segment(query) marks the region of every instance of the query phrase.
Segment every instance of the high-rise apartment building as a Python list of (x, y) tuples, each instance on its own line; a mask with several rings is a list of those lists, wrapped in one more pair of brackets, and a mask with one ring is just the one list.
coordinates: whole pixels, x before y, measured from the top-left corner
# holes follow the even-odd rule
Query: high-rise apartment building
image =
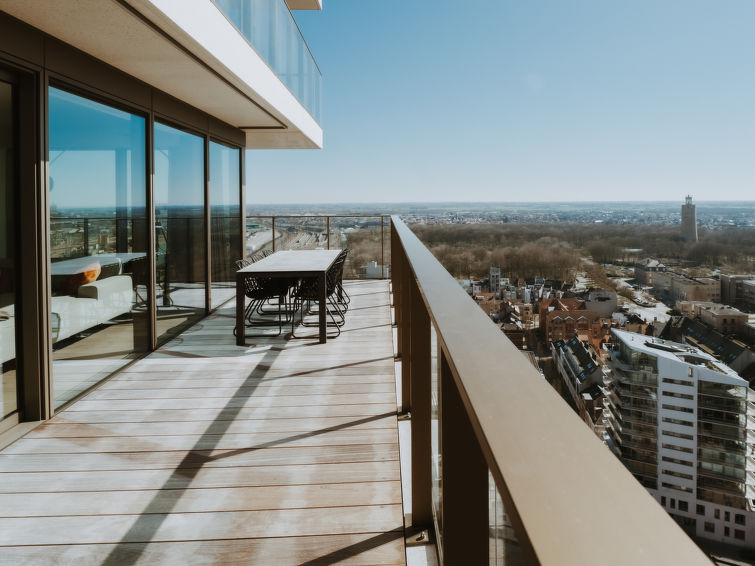
[(696, 214), (696, 206), (692, 202), (692, 197), (688, 195), (685, 200), (685, 204), (681, 208), (681, 235), (684, 240), (690, 242), (697, 242), (698, 240)]
[(490, 292), (497, 293), (500, 291), (501, 285), (501, 272), (500, 267), (495, 267), (491, 266), (489, 269), (489, 286)]
[(604, 414), (606, 427), (605, 441), (633, 474), (690, 535), (751, 548), (755, 543), (755, 490), (753, 454), (755, 447), (754, 410), (748, 383), (731, 369), (699, 350), (690, 346), (613, 329), (614, 346), (608, 363), (612, 374), (608, 381)]

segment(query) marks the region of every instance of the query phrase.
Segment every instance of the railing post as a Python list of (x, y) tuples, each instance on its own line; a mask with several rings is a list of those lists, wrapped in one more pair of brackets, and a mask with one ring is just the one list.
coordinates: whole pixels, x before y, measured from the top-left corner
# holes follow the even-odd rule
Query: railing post
[(446, 352), (439, 351), (440, 361), (440, 444), (441, 456), (442, 522), (441, 547), (444, 565), (487, 565), (489, 558), (488, 477), (488, 468), (468, 416), (446, 358)]
[(409, 361), (411, 378), (410, 385), (411, 415), (411, 470), (412, 502), (411, 523), (413, 527), (426, 528), (432, 526), (431, 425), (431, 342), (430, 319), (417, 282), (413, 280), (410, 289), (411, 295), (411, 326), (409, 330), (411, 346), (411, 356)]
[(385, 217), (381, 215), (381, 260), (380, 264), (381, 268), (381, 279), (385, 279), (385, 257), (384, 234), (384, 223)]
[(272, 252), (274, 253), (276, 250), (276, 243), (275, 245), (276, 239), (276, 231), (275, 216), (273, 216), (272, 219)]
[(327, 219), (327, 234), (326, 232), (327, 248), (329, 251), (330, 247), (330, 216), (328, 216)]

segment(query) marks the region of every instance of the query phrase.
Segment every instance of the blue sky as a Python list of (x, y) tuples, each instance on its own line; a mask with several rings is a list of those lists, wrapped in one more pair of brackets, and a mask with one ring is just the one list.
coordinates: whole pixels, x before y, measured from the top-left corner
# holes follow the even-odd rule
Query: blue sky
[(755, 2), (748, 0), (391, 0), (325, 0), (321, 13), (297, 12), (297, 20), (323, 73), (324, 150), (253, 151), (247, 152), (247, 203), (470, 201), (681, 200), (689, 192), (698, 200), (755, 200), (755, 36)]

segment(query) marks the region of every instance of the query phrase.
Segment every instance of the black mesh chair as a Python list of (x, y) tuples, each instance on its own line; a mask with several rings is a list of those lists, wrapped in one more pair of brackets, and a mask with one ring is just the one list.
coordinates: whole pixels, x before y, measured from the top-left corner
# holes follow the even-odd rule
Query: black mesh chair
[(339, 259), (342, 259), (340, 266), (340, 270), (337, 276), (337, 298), (339, 305), (344, 313), (347, 311), (351, 300), (343, 285), (343, 273), (347, 256), (349, 251), (346, 247), (339, 255)]
[[(288, 298), (291, 283), (286, 279), (282, 279), (259, 277), (245, 277), (244, 282), (244, 294), (250, 301), (245, 310), (244, 318), (246, 322), (245, 327), (256, 327), (267, 326), (271, 324), (263, 318), (255, 319), (255, 313), (262, 317), (274, 314), (277, 318), (278, 334), (263, 334), (267, 336), (279, 336), (282, 332), (283, 324), (289, 322), (290, 312), (288, 308), (289, 303)], [(251, 265), (255, 260), (253, 255), (250, 259), (239, 260), (235, 263), (239, 269)], [(263, 305), (273, 300), (277, 300), (277, 312), (263, 309)], [(234, 329), (234, 336), (237, 330)]]
[[(326, 275), (326, 315), (330, 317), (330, 322), (326, 322), (327, 327), (336, 328), (337, 332), (334, 337), (340, 336), (340, 328), (345, 322), (345, 317), (336, 297), (339, 274), (342, 274), (345, 257), (340, 254)], [(303, 279), (292, 292), (293, 302), (292, 330), (291, 337), (298, 338), (295, 333), (295, 315), (299, 310), (303, 311), (301, 325), (306, 326), (319, 326), (316, 324), (303, 322), (305, 314), (313, 314), (310, 309), (312, 301), (319, 302), (320, 298), (319, 280), (312, 278)]]

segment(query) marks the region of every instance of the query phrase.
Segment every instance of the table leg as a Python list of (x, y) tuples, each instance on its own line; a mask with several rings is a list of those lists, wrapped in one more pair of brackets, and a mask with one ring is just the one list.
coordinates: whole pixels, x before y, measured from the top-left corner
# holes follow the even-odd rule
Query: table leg
[(326, 295), (327, 289), (327, 276), (325, 271), (319, 277), (318, 293), (319, 291), (319, 343), (326, 343), (327, 339), (326, 310), (327, 308), (327, 299)]
[(240, 346), (245, 346), (245, 333), (244, 314), (245, 298), (243, 282), (244, 280), (244, 274), (238, 273), (236, 275), (236, 321), (235, 325), (236, 331), (236, 344)]

